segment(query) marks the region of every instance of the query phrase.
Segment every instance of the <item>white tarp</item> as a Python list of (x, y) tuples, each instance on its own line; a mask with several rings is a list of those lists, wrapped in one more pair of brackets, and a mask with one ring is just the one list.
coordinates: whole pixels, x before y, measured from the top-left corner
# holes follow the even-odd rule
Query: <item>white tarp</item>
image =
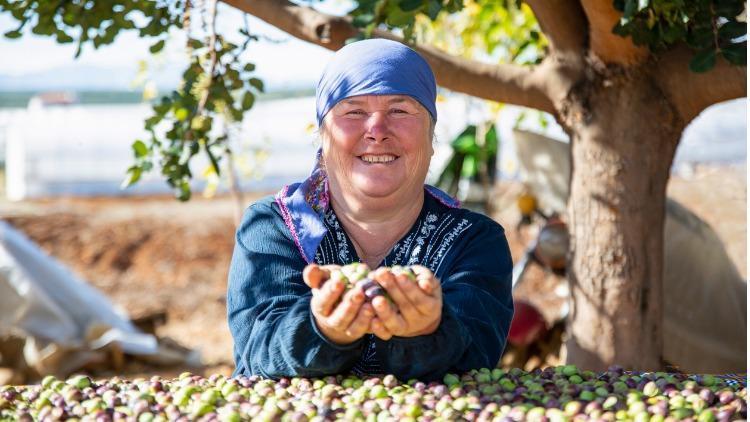
[(201, 359), (196, 355), (180, 356), (163, 348), (154, 336), (139, 331), (123, 312), (118, 312), (108, 298), (86, 282), (80, 279), (54, 259), (46, 254), (25, 236), (4, 221), (0, 221), (0, 336), (11, 334), (28, 339), (24, 348), (24, 356), (28, 365), (44, 373), (67, 373), (86, 363), (91, 352), (115, 344), (124, 354), (150, 356), (154, 361), (166, 363), (187, 362), (195, 365)]

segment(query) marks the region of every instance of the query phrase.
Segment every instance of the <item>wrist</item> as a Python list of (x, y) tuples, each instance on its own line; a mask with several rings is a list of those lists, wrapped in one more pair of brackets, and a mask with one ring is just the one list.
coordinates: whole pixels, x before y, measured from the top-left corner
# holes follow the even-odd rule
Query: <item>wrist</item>
[(317, 326), (320, 333), (330, 342), (336, 345), (341, 346), (348, 346), (356, 342), (359, 339), (353, 339), (348, 336), (343, 336), (339, 335), (338, 331), (333, 329), (328, 328), (321, 324), (316, 320), (315, 321)]
[(352, 350), (357, 348), (362, 341), (362, 338), (354, 339), (348, 338), (345, 340), (339, 339), (335, 334), (330, 332), (331, 330), (326, 328), (323, 324), (319, 323), (314, 314), (310, 311), (310, 320), (313, 330), (322, 341), (331, 347), (338, 350)]
[(417, 332), (414, 336), (429, 335), (434, 333), (438, 328), (440, 324), (441, 318), (440, 314), (432, 323), (431, 322), (428, 326), (421, 330)]

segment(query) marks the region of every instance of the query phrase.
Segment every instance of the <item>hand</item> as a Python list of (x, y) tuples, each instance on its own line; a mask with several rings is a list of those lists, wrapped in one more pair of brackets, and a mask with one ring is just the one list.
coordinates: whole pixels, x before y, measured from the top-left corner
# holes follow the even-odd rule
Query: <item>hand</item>
[(344, 283), (340, 280), (329, 280), (331, 271), (339, 266), (320, 266), (312, 264), (307, 266), (303, 272), (303, 279), (307, 285), (311, 287), (313, 296), (310, 306), (318, 328), (324, 336), (332, 342), (341, 345), (353, 343), (367, 333), (375, 311), (370, 304), (364, 302), (364, 294), (359, 286), (344, 293)]
[(434, 276), (430, 270), (422, 266), (411, 266), (416, 276), (416, 282), (403, 275), (395, 276), (384, 267), (375, 271), (374, 277), (388, 293), (394, 303), (395, 307), (384, 297), (377, 297), (373, 299), (372, 303), (376, 316), (371, 320), (370, 331), (378, 337), (384, 340), (389, 340), (392, 336), (409, 337), (431, 334), (438, 328), (441, 319), (442, 303), (442, 292), (440, 282)]

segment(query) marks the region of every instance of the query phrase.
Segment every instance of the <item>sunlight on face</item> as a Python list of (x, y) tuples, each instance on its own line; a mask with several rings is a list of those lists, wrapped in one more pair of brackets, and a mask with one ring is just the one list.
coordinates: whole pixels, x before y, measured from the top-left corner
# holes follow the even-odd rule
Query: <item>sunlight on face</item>
[(360, 201), (388, 198), (397, 201), (407, 201), (421, 193), (433, 152), (431, 139), (432, 126), (429, 112), (412, 97), (404, 95), (366, 95), (347, 98), (339, 102), (325, 117), (321, 132), (323, 136), (323, 157), (332, 190)]

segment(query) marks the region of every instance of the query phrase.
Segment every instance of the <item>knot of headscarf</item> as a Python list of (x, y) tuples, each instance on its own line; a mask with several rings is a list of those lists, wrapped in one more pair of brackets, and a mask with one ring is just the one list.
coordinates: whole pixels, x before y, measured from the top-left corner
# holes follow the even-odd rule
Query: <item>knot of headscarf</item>
[[(412, 49), (398, 42), (382, 39), (369, 39), (349, 44), (336, 52), (322, 74), (316, 89), (316, 111), (319, 128), (326, 114), (341, 100), (358, 95), (409, 95), (425, 107), (432, 117), (433, 121), (437, 121), (435, 77), (427, 62)], [(327, 231), (323, 220), (329, 204), (327, 175), (321, 166), (322, 154), (319, 149), (312, 174), (303, 182), (285, 186), (276, 196), (276, 202), (298, 248), (307, 263), (314, 262), (315, 254)], [(458, 202), (437, 188), (426, 186), (426, 190), (446, 205), (457, 207)]]

